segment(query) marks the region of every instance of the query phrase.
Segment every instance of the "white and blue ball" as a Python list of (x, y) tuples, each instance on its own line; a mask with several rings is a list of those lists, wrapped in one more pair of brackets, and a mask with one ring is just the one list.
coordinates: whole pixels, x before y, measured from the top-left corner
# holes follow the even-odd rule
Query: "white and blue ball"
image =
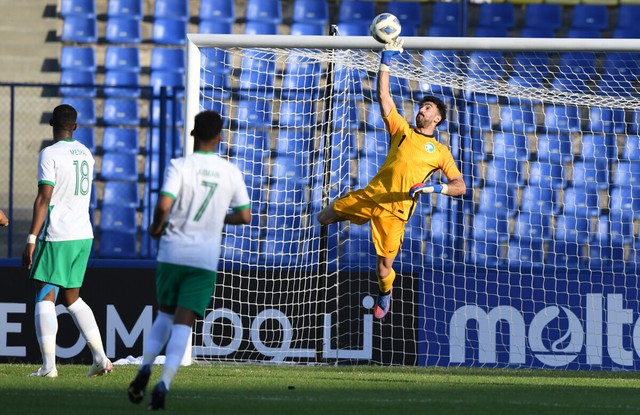
[(374, 18), (370, 25), (370, 32), (373, 38), (377, 41), (384, 44), (392, 42), (398, 38), (401, 32), (401, 25), (397, 17), (389, 13), (382, 13)]

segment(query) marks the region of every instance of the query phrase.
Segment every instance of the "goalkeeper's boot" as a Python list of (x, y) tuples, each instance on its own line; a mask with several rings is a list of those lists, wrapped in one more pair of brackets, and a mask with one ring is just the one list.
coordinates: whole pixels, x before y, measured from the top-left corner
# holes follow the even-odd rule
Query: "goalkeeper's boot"
[(88, 377), (92, 377), (101, 376), (112, 371), (113, 367), (111, 361), (105, 358), (104, 360), (99, 363), (94, 363), (91, 367), (87, 375)]
[(129, 399), (132, 403), (139, 404), (143, 399), (145, 395), (145, 390), (150, 378), (151, 372), (151, 365), (144, 365), (139, 368), (137, 375), (132, 382), (131, 382), (127, 391)]
[(27, 376), (32, 377), (41, 377), (54, 378), (58, 377), (58, 372), (56, 367), (51, 368), (49, 369), (45, 369), (41, 367)]
[(149, 410), (165, 410), (165, 398), (168, 391), (163, 381), (159, 381), (156, 385), (152, 391), (151, 400), (147, 408)]
[(391, 296), (392, 290), (385, 294), (379, 294), (374, 308), (374, 317), (378, 319), (383, 319), (388, 312), (390, 308), (391, 300)]

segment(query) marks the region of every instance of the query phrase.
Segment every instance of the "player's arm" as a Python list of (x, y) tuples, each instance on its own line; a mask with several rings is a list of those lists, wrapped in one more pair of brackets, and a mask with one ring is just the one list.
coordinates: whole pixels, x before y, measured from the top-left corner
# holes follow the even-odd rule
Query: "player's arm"
[(251, 210), (248, 206), (240, 209), (234, 210), (230, 213), (225, 216), (224, 223), (234, 225), (249, 224), (251, 221)]
[(49, 184), (41, 183), (38, 188), (38, 194), (34, 202), (32, 220), (29, 234), (25, 248), (22, 257), (22, 264), (31, 269), (33, 254), (38, 233), (39, 234), (46, 219), (54, 187)]
[(0, 210), (0, 225), (1, 227), (5, 227), (8, 226), (9, 222), (9, 220), (7, 216), (4, 212), (5, 211)]
[(445, 183), (433, 185), (427, 185), (423, 183), (415, 184), (410, 190), (409, 195), (412, 199), (417, 195), (424, 193), (426, 194), (439, 193), (451, 196), (459, 196), (466, 193), (466, 184), (461, 174), (448, 179), (448, 183)]
[(155, 239), (159, 239), (162, 234), (166, 225), (166, 222), (174, 202), (174, 198), (166, 193), (161, 193), (159, 197), (154, 210), (153, 223), (149, 226), (148, 231), (149, 235)]
[(393, 56), (403, 52), (403, 40), (397, 39), (398, 40), (386, 44), (381, 54), (381, 61), (378, 73), (377, 82), (377, 97), (382, 116), (386, 117), (396, 107), (390, 92), (390, 67)]

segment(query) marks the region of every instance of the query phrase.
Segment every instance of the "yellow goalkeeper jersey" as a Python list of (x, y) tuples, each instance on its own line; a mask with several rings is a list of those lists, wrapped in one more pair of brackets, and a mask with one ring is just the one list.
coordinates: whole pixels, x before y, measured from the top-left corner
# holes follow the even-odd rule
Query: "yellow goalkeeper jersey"
[(461, 174), (455, 163), (452, 155), (449, 149), (440, 143), (432, 136), (425, 135), (414, 130), (394, 108), (383, 120), (391, 136), (389, 150), (385, 161), (376, 174), (365, 188), (364, 192), (379, 205), (401, 219), (408, 220), (413, 212), (415, 201), (409, 197), (408, 192), (413, 185), (426, 182), (435, 171), (441, 169), (448, 179), (455, 177)]

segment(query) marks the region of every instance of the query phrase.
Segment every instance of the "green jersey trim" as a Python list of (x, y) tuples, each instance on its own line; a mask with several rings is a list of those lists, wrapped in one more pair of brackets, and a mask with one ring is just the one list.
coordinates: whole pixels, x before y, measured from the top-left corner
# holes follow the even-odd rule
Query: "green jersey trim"
[(217, 153), (214, 151), (209, 152), (203, 151), (194, 151), (194, 153), (199, 154), (212, 155)]
[(231, 209), (235, 212), (236, 211), (238, 211), (248, 209), (250, 208), (250, 204), (245, 204), (247, 205), (238, 206)]
[(44, 184), (52, 186), (55, 186), (55, 183), (47, 180), (43, 180), (38, 182), (38, 185), (42, 185)]
[(161, 190), (160, 195), (167, 196), (173, 199), (174, 201), (177, 197), (171, 193), (164, 191), (162, 191)]

